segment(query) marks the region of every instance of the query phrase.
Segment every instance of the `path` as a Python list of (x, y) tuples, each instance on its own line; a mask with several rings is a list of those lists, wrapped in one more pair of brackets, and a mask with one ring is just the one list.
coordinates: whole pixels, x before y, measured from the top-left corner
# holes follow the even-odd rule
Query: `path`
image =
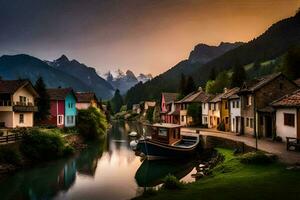
[[(286, 143), (284, 143), (274, 142), (269, 139), (262, 138), (264, 139), (258, 139), (258, 149), (266, 152), (274, 154), (278, 156), (279, 160), (285, 163), (290, 164), (300, 163), (300, 152), (288, 151), (286, 149)], [(255, 145), (255, 140), (256, 139), (251, 136), (238, 136), (233, 133), (229, 132), (221, 132), (216, 130), (208, 129), (185, 128), (182, 129), (183, 132), (191, 132), (195, 134), (196, 130), (200, 130), (200, 135), (204, 135), (217, 137), (224, 138), (236, 141), (243, 142), (247, 145), (255, 148), (256, 144)]]

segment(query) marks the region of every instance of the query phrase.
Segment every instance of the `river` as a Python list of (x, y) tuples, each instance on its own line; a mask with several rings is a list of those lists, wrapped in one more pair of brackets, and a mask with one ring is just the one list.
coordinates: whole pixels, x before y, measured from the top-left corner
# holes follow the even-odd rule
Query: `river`
[(132, 151), (129, 144), (131, 139), (127, 136), (129, 132), (134, 131), (142, 133), (143, 126), (136, 122), (114, 122), (104, 141), (92, 144), (78, 155), (70, 158), (58, 160), (41, 164), (32, 168), (19, 171), (17, 173), (5, 177), (0, 180), (0, 199), (29, 199), (33, 200), (40, 199), (90, 199), (107, 199), (112, 200), (129, 199), (141, 194), (145, 188), (153, 187), (157, 188), (162, 182), (162, 178), (169, 174), (173, 174), (183, 181), (188, 182), (196, 181), (191, 175), (197, 172), (197, 166), (199, 166), (199, 161), (194, 160), (182, 161), (164, 161), (160, 160), (154, 161), (144, 161)]

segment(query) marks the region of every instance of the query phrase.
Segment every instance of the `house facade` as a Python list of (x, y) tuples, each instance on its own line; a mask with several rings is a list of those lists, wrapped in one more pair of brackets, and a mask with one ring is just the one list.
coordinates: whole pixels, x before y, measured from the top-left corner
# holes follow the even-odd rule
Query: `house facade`
[(275, 132), (275, 112), (274, 108), (269, 105), (275, 100), (298, 89), (298, 86), (294, 82), (289, 80), (281, 73), (276, 73), (256, 79), (244, 84), (238, 94), (241, 98), (241, 120), (244, 120), (242, 131), (243, 133), (248, 134), (255, 135), (256, 133), (261, 137), (272, 137)]
[(208, 113), (209, 121), (208, 128), (217, 128), (221, 121), (221, 98), (223, 94), (218, 94), (208, 102), (209, 107), (208, 109)]
[(243, 123), (241, 119), (241, 102), (240, 97), (236, 94), (234, 94), (228, 97), (230, 121), (230, 131), (232, 132), (241, 134), (241, 130), (242, 124)]
[(96, 93), (90, 92), (77, 92), (75, 93), (77, 101), (76, 104), (76, 108), (77, 110), (84, 109), (88, 109), (89, 107), (93, 107), (97, 108), (98, 104), (98, 100), (95, 94)]
[(35, 90), (30, 81), (26, 80), (0, 80), (0, 126), (4, 128), (32, 127), (34, 124), (34, 114), (37, 110), (37, 107), (35, 105), (35, 99), (39, 96)]
[(175, 102), (179, 94), (177, 93), (162, 93), (161, 96), (161, 112), (160, 114), (162, 122), (167, 123), (172, 123), (176, 124), (179, 123), (179, 110), (177, 106), (175, 106)]
[(286, 141), (286, 137), (299, 138), (300, 138), (300, 90), (297, 90), (291, 94), (283, 97), (273, 102), (272, 105), (275, 109), (276, 115), (276, 136), (277, 136), (281, 137), (283, 141)]
[(49, 95), (50, 99), (50, 114), (51, 114), (47, 123), (50, 124), (54, 125), (61, 128), (64, 127), (74, 127), (76, 124), (76, 114), (77, 116), (76, 101), (77, 101), (76, 96), (72, 88), (55, 88), (51, 89), (48, 89), (47, 91)]

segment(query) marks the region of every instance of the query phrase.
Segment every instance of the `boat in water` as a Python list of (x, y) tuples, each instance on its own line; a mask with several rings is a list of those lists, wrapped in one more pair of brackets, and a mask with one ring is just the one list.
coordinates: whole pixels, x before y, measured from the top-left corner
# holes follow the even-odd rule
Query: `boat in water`
[(194, 154), (198, 146), (199, 142), (199, 135), (196, 134), (192, 135), (181, 135), (181, 125), (175, 124), (161, 123), (158, 123), (150, 125), (152, 127), (151, 138), (145, 137), (139, 140), (136, 147), (136, 151), (140, 152), (148, 159), (158, 159), (179, 158), (186, 157)]

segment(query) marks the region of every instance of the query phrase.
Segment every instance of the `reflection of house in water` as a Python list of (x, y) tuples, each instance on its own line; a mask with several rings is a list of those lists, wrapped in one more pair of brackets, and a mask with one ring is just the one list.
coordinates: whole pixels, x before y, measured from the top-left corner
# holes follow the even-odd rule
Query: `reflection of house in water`
[(64, 167), (60, 173), (58, 177), (58, 184), (61, 188), (61, 189), (65, 190), (69, 188), (75, 182), (76, 176), (76, 164), (75, 160), (71, 160), (73, 161), (66, 163)]

